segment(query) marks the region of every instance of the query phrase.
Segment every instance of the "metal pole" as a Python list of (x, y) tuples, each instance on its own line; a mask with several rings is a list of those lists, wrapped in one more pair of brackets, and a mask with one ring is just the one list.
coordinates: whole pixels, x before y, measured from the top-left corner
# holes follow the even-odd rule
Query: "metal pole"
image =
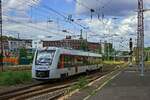
[(141, 76), (144, 76), (144, 21), (143, 8), (143, 0), (141, 0), (141, 5), (142, 9), (141, 7), (142, 11), (142, 14), (141, 12), (142, 17), (141, 21), (142, 25), (141, 36), (141, 44), (142, 48), (141, 53), (141, 63), (142, 61), (141, 68)]
[(114, 41), (115, 43), (113, 36), (112, 39), (113, 37), (112, 44), (113, 46), (114, 44), (114, 57), (113, 58), (115, 63), (116, 52), (115, 45)]
[(0, 26), (1, 38), (1, 62), (2, 60), (1, 65), (1, 69), (3, 72), (3, 39), (2, 26), (2, 0), (0, 0)]
[(110, 53), (109, 46), (109, 41), (108, 44), (108, 58), (107, 58), (109, 62), (109, 53), (110, 55), (109, 51)]
[(144, 20), (143, 11), (144, 13), (143, 4), (143, 0), (138, 0), (138, 26), (137, 33), (138, 31), (137, 36), (138, 34), (137, 40), (137, 44), (138, 54), (139, 64), (138, 65), (141, 71), (140, 75), (143, 76), (144, 76)]
[(99, 54), (102, 54), (102, 41), (100, 40), (99, 50)]
[(20, 43), (20, 33), (17, 33), (18, 37), (17, 44), (17, 53), (18, 59), (20, 55), (19, 56), (20, 45), (19, 41)]
[(87, 52), (88, 50), (88, 36), (87, 35), (88, 35), (86, 30), (86, 50)]
[(114, 63), (116, 60), (116, 55), (115, 44), (114, 47)]

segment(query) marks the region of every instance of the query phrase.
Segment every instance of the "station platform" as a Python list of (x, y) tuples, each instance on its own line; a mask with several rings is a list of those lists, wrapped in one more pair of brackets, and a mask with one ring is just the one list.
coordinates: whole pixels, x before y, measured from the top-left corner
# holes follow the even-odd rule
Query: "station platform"
[(137, 67), (128, 67), (128, 68), (121, 72), (120, 74), (110, 81), (96, 93), (88, 98), (88, 100), (150, 100), (150, 70), (145, 70), (144, 76), (140, 76), (140, 72), (138, 71)]
[[(149, 66), (145, 69), (144, 76), (141, 76), (140, 73), (139, 69), (135, 66), (133, 67), (127, 67), (124, 69), (120, 71), (115, 74), (110, 74), (111, 77), (104, 77), (104, 78), (97, 81), (92, 85), (84, 89), (77, 92), (76, 92), (70, 96), (69, 96), (67, 100), (150, 100), (150, 68)], [(93, 94), (93, 91), (97, 91), (95, 92)]]

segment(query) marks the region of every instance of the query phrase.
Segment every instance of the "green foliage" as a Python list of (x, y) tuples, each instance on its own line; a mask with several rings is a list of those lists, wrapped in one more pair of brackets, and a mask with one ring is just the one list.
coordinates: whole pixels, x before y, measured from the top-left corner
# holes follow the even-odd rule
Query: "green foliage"
[(25, 48), (21, 48), (19, 51), (19, 58), (23, 57), (26, 58), (27, 58), (27, 50)]
[[(2, 39), (5, 40), (14, 40), (17, 39), (10, 36), (2, 36)], [(0, 38), (1, 40), (1, 36)]]
[(32, 53), (29, 54), (28, 52), (27, 60), (28, 59), (30, 64), (31, 63), (33, 62), (34, 54), (35, 53), (30, 54)]
[(80, 46), (81, 50), (82, 50), (86, 51), (87, 49), (87, 43), (84, 41), (82, 41)]
[(13, 85), (22, 84), (27, 82), (31, 82), (32, 78), (31, 77), (31, 72), (20, 71), (18, 72), (9, 71), (7, 72), (1, 72), (0, 75), (0, 85), (6, 86)]
[(34, 56), (34, 51), (24, 48), (21, 48), (19, 51), (19, 63), (22, 64), (28, 64), (32, 63)]
[(145, 51), (150, 51), (150, 47), (146, 47), (148, 48), (144, 48)]
[(19, 64), (29, 64), (29, 61), (27, 56), (28, 56), (27, 50), (25, 48), (21, 48), (19, 51)]
[(82, 89), (86, 87), (89, 82), (88, 81), (86, 77), (80, 77), (78, 80), (77, 84), (73, 85), (69, 91), (68, 92), (74, 91), (74, 90), (78, 89)]
[(102, 54), (102, 48), (99, 48), (98, 51), (99, 54)]
[(88, 83), (88, 81), (86, 77), (80, 77), (78, 80), (77, 87), (80, 89), (84, 88), (84, 86), (85, 88)]
[(4, 58), (3, 57), (2, 53), (1, 55), (0, 53), (0, 59)]

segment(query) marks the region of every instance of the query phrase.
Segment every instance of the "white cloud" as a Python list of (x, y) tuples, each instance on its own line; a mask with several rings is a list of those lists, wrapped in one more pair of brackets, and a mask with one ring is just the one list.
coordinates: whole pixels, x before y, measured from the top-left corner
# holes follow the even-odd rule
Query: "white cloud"
[[(89, 26), (90, 30), (93, 32), (89, 31), (88, 34), (89, 40), (92, 41), (99, 42), (99, 40), (107, 40), (111, 42), (112, 42), (111, 37), (107, 37), (105, 36), (110, 36), (116, 34), (120, 36), (118, 37), (113, 36), (115, 42), (117, 46), (120, 41), (126, 41), (123, 45), (128, 43), (129, 38), (131, 37), (136, 38), (137, 22), (137, 15), (135, 15), (134, 11), (136, 8), (137, 4), (137, 0), (112, 0), (107, 4), (103, 11), (106, 16), (121, 16), (125, 15), (123, 18), (115, 20), (109, 19), (110, 20), (104, 19), (103, 22), (94, 17), (92, 20), (89, 18), (84, 19), (79, 22), (83, 25)], [(58, 24), (56, 23), (50, 24), (49, 23), (47, 27), (47, 22), (33, 22), (31, 23), (29, 17), (28, 19), (27, 12), (26, 12), (30, 7), (29, 5), (38, 5), (40, 1), (36, 0), (37, 2), (36, 4), (31, 0), (3, 0), (3, 10), (4, 16), (3, 14), (4, 26), (4, 33), (8, 35), (17, 34), (15, 33), (20, 33), (20, 36), (24, 38), (39, 38), (46, 39), (47, 36), (52, 36), (52, 39), (61, 39), (65, 37), (65, 35), (71, 35), (68, 33), (61, 32), (62, 28), (63, 30), (63, 26), (58, 29)], [(90, 8), (97, 9), (108, 2), (109, 0), (77, 0), (77, 1), (81, 2), (86, 5)], [(146, 43), (150, 43), (150, 34), (149, 36), (150, 28), (149, 24), (150, 22), (150, 13), (146, 11), (145, 16), (145, 41)], [(76, 4), (76, 12), (79, 14), (89, 14), (90, 12), (88, 9), (78, 4)], [(15, 17), (8, 15), (11, 11), (16, 13), (17, 16)], [(148, 0), (147, 0), (145, 4), (146, 4), (146, 7), (150, 7), (150, 1)], [(72, 30), (76, 32), (75, 34), (79, 34), (79, 31), (78, 31), (74, 29)], [(72, 0), (66, 0), (66, 2), (72, 2)], [(17, 23), (10, 20), (14, 20), (21, 23)], [(63, 25), (69, 28), (71, 27), (68, 25)], [(84, 30), (84, 37), (86, 37), (85, 32)], [(134, 37), (133, 35), (131, 36), (130, 34), (134, 34)], [(133, 14), (132, 14), (129, 12), (133, 12)], [(38, 28), (40, 29), (35, 29)], [(119, 38), (122, 37), (124, 38)]]
[(12, 9), (12, 10), (16, 9), (14, 10), (25, 10), (29, 8), (31, 7), (29, 6), (33, 6), (39, 4), (40, 0), (4, 0), (2, 1), (3, 9), (6, 11), (8, 11)]
[[(82, 24), (85, 24), (90, 27), (90, 29), (96, 33), (96, 35), (92, 35), (94, 34), (90, 32), (88, 32), (90, 42), (91, 41), (96, 41), (98, 42), (100, 40), (104, 41), (106, 40), (110, 42), (112, 42), (112, 37), (110, 36), (113, 36), (113, 41), (115, 44), (115, 45), (119, 50), (119, 48), (123, 49), (121, 48), (127, 49), (128, 47), (128, 43), (130, 38), (133, 38), (134, 42), (134, 45), (135, 43), (136, 45), (135, 40), (137, 36), (137, 15), (130, 15), (130, 16), (122, 18), (121, 20), (119, 19), (115, 20), (111, 19), (107, 20), (105, 18), (103, 22), (100, 21), (96, 18), (95, 17), (92, 21), (90, 20), (92, 19), (88, 18), (82, 21)], [(149, 25), (150, 21), (149, 16), (150, 18), (150, 13), (146, 12), (148, 13), (145, 13), (145, 42), (146, 44), (144, 45), (148, 46), (150, 42), (149, 37), (150, 39), (149, 31), (150, 33), (150, 29)], [(117, 45), (119, 44), (124, 46), (126, 47), (121, 47)], [(116, 34), (119, 36), (117, 37), (112, 35), (114, 35)], [(105, 38), (105, 34), (107, 34), (106, 36)], [(122, 41), (124, 42), (121, 42)]]
[(32, 7), (30, 6), (35, 6), (39, 4), (40, 2), (40, 0), (3, 0), (2, 3), (2, 5), (3, 15), (8, 16), (12, 15), (13, 13), (15, 16), (26, 17), (28, 16), (27, 11)]
[[(128, 15), (134, 12), (137, 8), (137, 0), (77, 0), (78, 3), (76, 3), (76, 12), (79, 14), (90, 14), (90, 9), (93, 9), (100, 13), (102, 13), (102, 12), (107, 16), (121, 16)], [(150, 1), (148, 0), (144, 0), (144, 3), (146, 7), (150, 6)]]
[(15, 37), (16, 35), (16, 33), (20, 33), (20, 37), (25, 38), (31, 38), (35, 39), (41, 37), (43, 40), (43, 37), (48, 37), (50, 36), (59, 38), (63, 38), (67, 33), (63, 33), (60, 28), (58, 30), (57, 28), (57, 24), (55, 23), (47, 24), (49, 23), (43, 22), (32, 23), (30, 22), (24, 22), (18, 23), (18, 21), (12, 20), (10, 22), (6, 23), (3, 25), (3, 29), (4, 33), (8, 35), (10, 34), (14, 34)]

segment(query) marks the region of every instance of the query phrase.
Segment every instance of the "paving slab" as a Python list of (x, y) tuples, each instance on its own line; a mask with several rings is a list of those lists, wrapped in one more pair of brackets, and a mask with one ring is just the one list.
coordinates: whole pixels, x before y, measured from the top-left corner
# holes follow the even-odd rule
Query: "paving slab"
[(145, 72), (144, 76), (140, 76), (140, 73), (137, 68), (133, 67), (134, 68), (130, 67), (120, 73), (119, 75), (110, 81), (101, 89), (96, 93), (89, 98), (88, 100), (150, 100), (150, 72), (149, 70), (145, 71)]

